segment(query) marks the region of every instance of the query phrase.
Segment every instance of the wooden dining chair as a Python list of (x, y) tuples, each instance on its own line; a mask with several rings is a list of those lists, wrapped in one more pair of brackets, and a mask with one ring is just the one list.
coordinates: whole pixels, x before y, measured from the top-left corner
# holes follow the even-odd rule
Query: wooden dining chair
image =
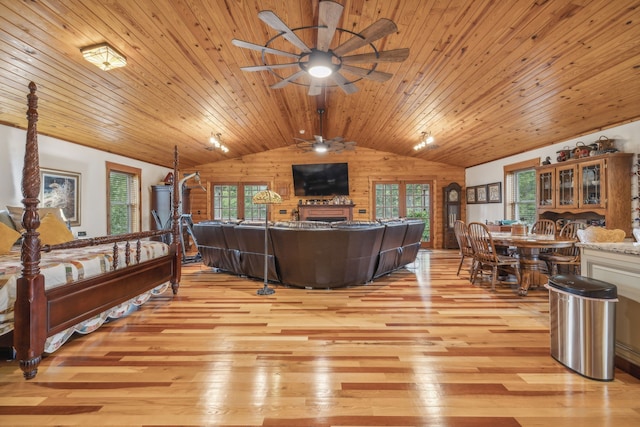
[[(558, 274), (558, 267), (563, 265), (568, 267), (568, 273), (576, 274), (580, 274), (580, 249), (574, 245), (566, 248), (559, 248), (553, 251), (543, 253), (539, 254), (539, 259), (546, 263), (548, 274), (553, 275)], [(579, 229), (584, 229), (586, 225), (584, 223), (574, 222), (569, 222), (563, 226), (559, 233), (559, 237), (564, 238), (572, 238), (577, 240), (577, 233)]]
[(531, 229), (531, 234), (554, 235), (556, 234), (556, 225), (554, 221), (546, 219), (538, 219), (533, 225)]
[(471, 280), (475, 266), (474, 252), (469, 239), (469, 235), (467, 226), (465, 222), (460, 220), (456, 220), (454, 224), (454, 232), (459, 248), (460, 258), (460, 262), (457, 271), (457, 276), (459, 276), (461, 268), (465, 259), (468, 259), (472, 261), (469, 270), (470, 274), (469, 279)]
[(473, 222), (468, 225), (469, 238), (474, 252), (474, 256), (477, 264), (472, 279), (472, 283), (474, 283), (478, 272), (485, 268), (490, 268), (492, 273), (491, 280), (491, 290), (495, 292), (495, 287), (498, 277), (498, 269), (508, 268), (515, 274), (517, 282), (521, 283), (520, 268), (520, 259), (511, 256), (498, 254), (487, 226), (483, 223)]

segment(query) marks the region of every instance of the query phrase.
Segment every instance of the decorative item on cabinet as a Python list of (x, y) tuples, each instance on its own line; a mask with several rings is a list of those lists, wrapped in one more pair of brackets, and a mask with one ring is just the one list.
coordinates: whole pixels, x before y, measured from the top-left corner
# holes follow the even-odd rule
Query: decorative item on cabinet
[(579, 158), (590, 157), (591, 147), (585, 145), (583, 141), (579, 141), (576, 143), (576, 147), (573, 152), (573, 158)]

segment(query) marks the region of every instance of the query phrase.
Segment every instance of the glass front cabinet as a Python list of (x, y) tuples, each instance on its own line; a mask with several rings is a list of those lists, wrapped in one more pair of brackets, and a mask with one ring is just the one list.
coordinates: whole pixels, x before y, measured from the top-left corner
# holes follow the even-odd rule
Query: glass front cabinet
[(631, 228), (629, 209), (631, 202), (631, 181), (629, 173), (632, 169), (633, 153), (610, 153), (597, 156), (571, 160), (536, 167), (537, 214), (539, 219), (550, 219), (564, 223), (568, 221), (583, 221), (592, 225), (601, 225), (611, 228), (623, 229), (629, 236)]
[(606, 187), (605, 182), (604, 163), (601, 159), (596, 161), (586, 162), (579, 165), (580, 199), (580, 205), (585, 208), (604, 208), (607, 195), (605, 191)]
[(556, 208), (577, 208), (579, 204), (578, 201), (578, 187), (576, 186), (577, 180), (576, 166), (566, 166), (562, 167), (558, 166), (556, 170), (557, 180), (557, 195)]

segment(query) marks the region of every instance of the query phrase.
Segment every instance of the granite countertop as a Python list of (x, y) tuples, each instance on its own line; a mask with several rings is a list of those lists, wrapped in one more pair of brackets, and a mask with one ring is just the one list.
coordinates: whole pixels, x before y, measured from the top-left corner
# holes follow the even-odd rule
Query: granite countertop
[(613, 243), (576, 243), (576, 246), (588, 249), (592, 249), (605, 251), (610, 252), (614, 252), (640, 256), (640, 242), (626, 241), (625, 242)]

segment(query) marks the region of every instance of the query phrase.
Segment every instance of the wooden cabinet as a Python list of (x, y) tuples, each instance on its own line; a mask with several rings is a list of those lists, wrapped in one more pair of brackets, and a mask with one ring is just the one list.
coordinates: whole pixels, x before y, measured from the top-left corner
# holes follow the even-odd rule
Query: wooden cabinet
[(155, 210), (162, 225), (157, 224), (153, 217), (150, 222), (151, 229), (154, 230), (165, 228), (170, 222), (172, 211), (172, 195), (173, 185), (155, 185), (151, 187), (151, 211)]
[(536, 168), (537, 193), (537, 212), (539, 218), (558, 220), (584, 220), (590, 223), (602, 223), (608, 228), (622, 228), (629, 236), (631, 229), (630, 209), (631, 201), (631, 180), (629, 174), (631, 170), (633, 153), (611, 153), (604, 155), (571, 160), (551, 165), (546, 165)]

